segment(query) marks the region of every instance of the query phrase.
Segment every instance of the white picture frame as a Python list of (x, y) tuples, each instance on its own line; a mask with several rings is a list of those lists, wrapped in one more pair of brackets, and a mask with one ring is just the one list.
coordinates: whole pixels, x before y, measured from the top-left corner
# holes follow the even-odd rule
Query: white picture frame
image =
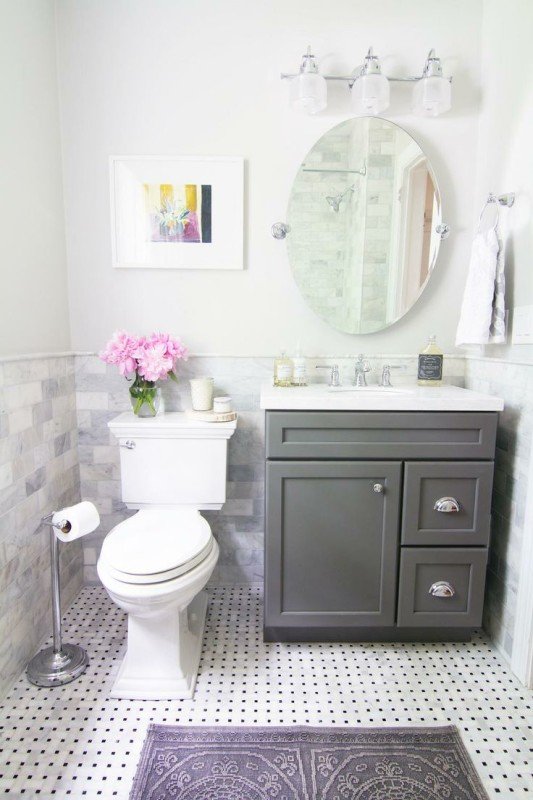
[(240, 270), (244, 268), (243, 237), (244, 160), (240, 157), (170, 156), (110, 156), (111, 235), (113, 268), (224, 270)]

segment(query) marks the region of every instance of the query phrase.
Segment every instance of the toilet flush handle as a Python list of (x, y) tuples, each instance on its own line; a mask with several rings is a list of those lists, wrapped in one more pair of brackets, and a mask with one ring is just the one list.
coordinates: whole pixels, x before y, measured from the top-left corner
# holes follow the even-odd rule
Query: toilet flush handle
[(136, 445), (135, 441), (131, 440), (127, 440), (123, 443), (120, 443), (120, 446), (131, 450), (135, 448), (137, 446)]

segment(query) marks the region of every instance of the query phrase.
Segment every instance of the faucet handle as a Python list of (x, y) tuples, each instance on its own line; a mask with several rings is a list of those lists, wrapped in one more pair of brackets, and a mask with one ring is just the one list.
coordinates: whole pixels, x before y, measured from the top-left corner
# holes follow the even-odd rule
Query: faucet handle
[(316, 365), (315, 369), (327, 369), (331, 370), (329, 384), (329, 386), (337, 387), (340, 386), (340, 376), (339, 367), (336, 363), (331, 366), (327, 365)]
[(382, 376), (380, 385), (383, 387), (393, 387), (390, 379), (390, 369), (404, 369), (404, 367), (400, 365), (394, 365), (384, 364), (382, 370)]

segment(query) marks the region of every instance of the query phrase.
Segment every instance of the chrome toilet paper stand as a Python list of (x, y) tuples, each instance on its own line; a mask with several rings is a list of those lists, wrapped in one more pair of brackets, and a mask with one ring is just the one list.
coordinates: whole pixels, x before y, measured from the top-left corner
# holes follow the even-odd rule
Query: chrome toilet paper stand
[(88, 666), (89, 660), (87, 652), (80, 646), (62, 642), (61, 606), (60, 597), (59, 544), (54, 528), (66, 533), (72, 529), (69, 521), (65, 519), (60, 522), (53, 522), (54, 513), (50, 513), (41, 520), (43, 524), (50, 526), (50, 544), (52, 601), (53, 645), (42, 650), (30, 661), (27, 667), (27, 678), (32, 684), (42, 687), (48, 687), (61, 685), (71, 682), (80, 676)]

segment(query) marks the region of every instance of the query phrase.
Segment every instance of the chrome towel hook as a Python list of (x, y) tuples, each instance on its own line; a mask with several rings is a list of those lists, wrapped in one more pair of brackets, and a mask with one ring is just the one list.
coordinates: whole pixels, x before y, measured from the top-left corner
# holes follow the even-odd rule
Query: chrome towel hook
[(504, 207), (511, 208), (514, 204), (516, 195), (513, 193), (507, 193), (499, 195), (489, 192), (486, 200), (479, 217), (479, 221), (480, 223), (485, 212), (489, 205), (495, 204), (499, 207)]

